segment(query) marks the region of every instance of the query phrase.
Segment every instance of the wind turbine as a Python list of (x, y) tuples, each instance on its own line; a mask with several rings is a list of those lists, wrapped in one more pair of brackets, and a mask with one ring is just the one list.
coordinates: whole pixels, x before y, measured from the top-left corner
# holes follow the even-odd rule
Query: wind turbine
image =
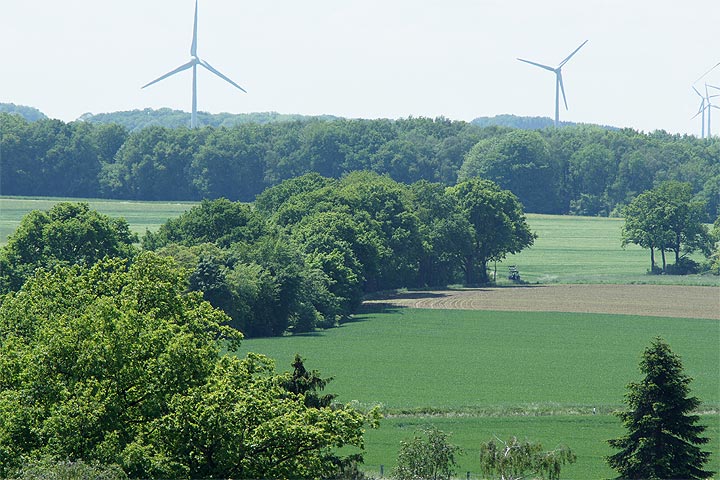
[(711, 99), (720, 96), (720, 94), (709, 95), (708, 87), (715, 89), (720, 90), (720, 87), (718, 87), (705, 83), (705, 93), (704, 97), (693, 85), (693, 89), (702, 99), (701, 104), (697, 114), (692, 118), (694, 118), (701, 114), (703, 123), (702, 128), (702, 138), (705, 138), (705, 110), (707, 110), (707, 137), (712, 138), (711, 127), (711, 114), (712, 108), (720, 109), (718, 106), (711, 103)]
[(561, 62), (558, 66), (554, 68), (550, 66), (519, 58), (516, 58), (520, 61), (531, 64), (552, 72), (556, 74), (555, 116), (554, 123), (555, 127), (557, 128), (559, 124), (559, 96), (561, 91), (566, 110), (568, 109), (562, 78), (561, 68), (586, 44), (588, 40), (586, 40)]
[(141, 87), (143, 89), (179, 72), (192, 68), (193, 73), (192, 96), (191, 128), (197, 128), (197, 66), (199, 65), (203, 67), (245, 93), (248, 93), (242, 87), (210, 65), (209, 63), (201, 59), (197, 54), (198, 7), (198, 0), (195, 0), (195, 10), (192, 42), (190, 50), (191, 59), (186, 63), (152, 81)]
[(720, 109), (717, 105), (712, 105), (710, 99), (719, 96), (718, 94), (714, 95), (708, 95), (708, 87), (720, 90), (720, 88), (715, 86), (709, 85), (705, 82), (706, 97), (707, 105), (706, 107), (708, 111), (707, 127), (708, 133), (708, 138), (712, 138), (711, 125), (711, 108)]

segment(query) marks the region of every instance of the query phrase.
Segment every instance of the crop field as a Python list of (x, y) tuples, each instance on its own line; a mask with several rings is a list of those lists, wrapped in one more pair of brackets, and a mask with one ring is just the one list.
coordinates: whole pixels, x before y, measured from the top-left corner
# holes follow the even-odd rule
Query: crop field
[(177, 217), (196, 203), (184, 202), (148, 202), (92, 199), (75, 199), (44, 197), (14, 197), (0, 196), (0, 245), (5, 244), (9, 235), (17, 228), (23, 216), (33, 210), (48, 210), (57, 203), (62, 201), (85, 202), (89, 204), (91, 208), (109, 216), (126, 218), (132, 230), (142, 236), (146, 230), (156, 231), (167, 219)]
[(552, 284), (548, 285), (526, 285), (478, 288), (458, 288), (441, 290), (385, 292), (365, 301), (366, 305), (378, 307), (384, 306), (441, 309), (528, 311), (592, 313), (600, 313), (688, 318), (702, 318), (720, 320), (720, 287), (674, 285), (630, 285)]
[[(531, 230), (538, 234), (534, 246), (515, 255), (508, 256), (505, 261), (497, 263), (497, 279), (502, 280), (507, 274), (507, 266), (516, 264), (523, 280), (531, 283), (598, 284), (659, 284), (720, 285), (720, 277), (693, 275), (683, 276), (645, 275), (650, 266), (650, 251), (635, 245), (628, 245), (624, 250), (621, 245), (621, 230), (624, 220), (617, 218), (585, 217), (528, 214), (527, 219)], [(671, 264), (674, 259), (669, 252), (666, 259)], [(701, 255), (691, 257), (699, 262), (703, 259)], [(656, 251), (656, 262), (661, 263), (660, 255)]]
[[(302, 336), (246, 340), (241, 349), (266, 354), (276, 359), (279, 370), (289, 370), (295, 352), (306, 358), (306, 367), (319, 370), (322, 375), (336, 377), (329, 387), (341, 402), (356, 402), (361, 406), (381, 405), (389, 418), (381, 423), (381, 429), (368, 433), (366, 463), (368, 471), (377, 473), (383, 464), (388, 472), (394, 464), (400, 439), (410, 438), (420, 426), (430, 423), (452, 434), (455, 442), (469, 452), (476, 452), (478, 443), (497, 436), (515, 435), (541, 441), (549, 449), (562, 442), (577, 451), (581, 459), (569, 469), (566, 478), (606, 478), (612, 475), (601, 458), (611, 452), (604, 441), (623, 432), (617, 419), (609, 414), (621, 407), (627, 383), (639, 380), (638, 363), (642, 351), (655, 336), (661, 335), (683, 359), (686, 373), (694, 378), (691, 392), (703, 401), (703, 421), (712, 427), (712, 469), (720, 469), (720, 323), (716, 320), (576, 313), (434, 310), (393, 307), (376, 312), (371, 310), (339, 328)], [(477, 472), (477, 459), (470, 454), (460, 459), (463, 471)]]

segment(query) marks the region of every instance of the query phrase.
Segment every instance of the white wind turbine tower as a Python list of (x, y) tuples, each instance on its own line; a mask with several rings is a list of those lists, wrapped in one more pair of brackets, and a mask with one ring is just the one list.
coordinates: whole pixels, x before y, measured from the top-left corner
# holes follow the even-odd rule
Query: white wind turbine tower
[(701, 104), (697, 114), (693, 118), (693, 119), (702, 113), (702, 134), (701, 138), (705, 138), (705, 112), (707, 109), (707, 138), (712, 138), (711, 127), (711, 114), (712, 108), (720, 109), (718, 106), (711, 103), (711, 99), (720, 96), (720, 94), (709, 95), (708, 87), (715, 89), (720, 90), (720, 87), (718, 87), (705, 83), (705, 93), (704, 97), (693, 85), (693, 89), (702, 99)]
[(709, 85), (705, 82), (706, 96), (708, 115), (707, 126), (708, 134), (708, 138), (712, 138), (711, 125), (711, 108), (720, 109), (718, 106), (711, 104), (710, 98), (714, 98), (715, 97), (720, 96), (719, 94), (713, 95), (708, 95), (708, 87), (715, 89), (720, 90), (720, 87)]
[(195, 9), (193, 35), (190, 53), (191, 57), (190, 61), (165, 74), (141, 87), (143, 89), (164, 79), (182, 71), (192, 68), (193, 74), (192, 95), (191, 128), (197, 128), (197, 68), (198, 64), (242, 91), (248, 93), (242, 87), (210, 65), (209, 63), (201, 59), (197, 54), (198, 7), (198, 0), (195, 0)]
[(705, 139), (705, 120), (706, 100), (704, 96), (693, 86), (693, 90), (699, 95), (701, 99), (701, 103), (697, 113), (691, 118), (693, 119), (697, 117), (697, 116), (702, 114), (701, 138)]
[(519, 58), (516, 58), (520, 61), (531, 64), (555, 73), (556, 75), (555, 115), (554, 122), (555, 127), (557, 128), (559, 124), (559, 96), (561, 91), (566, 110), (568, 109), (562, 78), (561, 68), (586, 44), (588, 40), (586, 40), (561, 62), (558, 66), (554, 68), (550, 66)]

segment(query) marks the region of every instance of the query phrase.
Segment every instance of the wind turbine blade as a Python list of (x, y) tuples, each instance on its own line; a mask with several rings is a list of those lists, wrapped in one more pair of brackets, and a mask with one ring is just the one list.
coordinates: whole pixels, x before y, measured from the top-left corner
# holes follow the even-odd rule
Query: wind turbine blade
[(720, 66), (720, 62), (718, 62), (718, 63), (704, 73), (697, 79), (692, 83), (696, 83), (697, 82), (703, 78), (713, 70), (717, 67)]
[(196, 57), (197, 55), (197, 38), (198, 16), (198, 1), (196, 0), (195, 5), (195, 13), (194, 18), (193, 35), (192, 42), (190, 52), (191, 56)]
[(558, 69), (557, 74), (557, 80), (560, 86), (561, 91), (566, 110), (568, 110), (568, 107), (565, 94), (564, 89), (561, 72)]
[(558, 68), (561, 68), (564, 64), (568, 62), (572, 56), (576, 54), (588, 41), (589, 40), (586, 40), (569, 55), (559, 64)]
[(701, 98), (705, 98), (704, 97), (693, 85), (692, 88)]
[(196, 63), (195, 60), (192, 60), (187, 63), (171, 71), (152, 81), (141, 87), (143, 89), (162, 80), (171, 76), (179, 72), (183, 71), (192, 67)]
[(517, 60), (533, 65), (537, 66), (544, 69), (551, 71), (555, 71), (556, 70), (552, 67), (534, 62), (527, 60), (519, 58), (517, 58)]
[(720, 87), (707, 84), (706, 83), (706, 87), (708, 87), (718, 90), (720, 90)]
[(205, 61), (201, 59), (198, 59), (198, 63), (213, 73), (226, 81), (247, 94), (247, 91), (232, 80), (220, 72)]

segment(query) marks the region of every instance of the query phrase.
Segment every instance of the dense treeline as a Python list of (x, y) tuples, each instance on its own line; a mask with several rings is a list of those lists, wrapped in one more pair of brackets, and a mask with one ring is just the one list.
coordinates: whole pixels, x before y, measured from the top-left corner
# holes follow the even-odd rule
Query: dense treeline
[[(171, 128), (190, 127), (189, 113), (183, 111), (166, 108), (156, 109), (147, 108), (142, 110), (136, 110), (94, 114), (87, 112), (78, 118), (82, 121), (97, 124), (119, 124), (131, 132), (138, 131), (148, 127), (162, 127)], [(328, 115), (312, 116), (296, 114), (283, 114), (275, 112), (260, 112), (235, 114), (231, 113), (211, 113), (199, 111), (197, 114), (199, 126), (224, 127), (233, 127), (240, 124), (252, 123), (261, 124), (277, 122), (300, 121), (315, 119), (320, 120), (330, 120), (339, 119), (339, 117)]]
[[(487, 264), (532, 245), (536, 236), (530, 231), (517, 197), (491, 181), (474, 178), (451, 187), (422, 180), (409, 186), (372, 172), (353, 172), (338, 180), (313, 173), (287, 180), (264, 191), (253, 205), (224, 199), (206, 200), (177, 218), (169, 220), (155, 233), (146, 232), (141, 247), (175, 259), (186, 271), (190, 290), (201, 292), (212, 305), (223, 310), (231, 318), (231, 325), (250, 337), (278, 335), (334, 326), (355, 312), (365, 294), (388, 289), (446, 285), (452, 283), (480, 284), (489, 282)], [(108, 256), (132, 260), (137, 254), (126, 221), (102, 216), (84, 204), (60, 203), (47, 212), (35, 211), (26, 216), (0, 252), (0, 293), (18, 291), (36, 270), (71, 265), (90, 265)]]
[(150, 127), (132, 133), (120, 125), (42, 120), (31, 123), (16, 115), (0, 114), (1, 175), (0, 193), (7, 195), (69, 196), (153, 200), (194, 200), (223, 197), (233, 200), (252, 201), (263, 189), (311, 171), (333, 179), (358, 170), (372, 171), (406, 184), (423, 180), (450, 185), (479, 175), (515, 192), (529, 212), (611, 215), (630, 202), (635, 196), (667, 180), (689, 182), (694, 195), (705, 201), (708, 222), (718, 216), (720, 192), (720, 141), (656, 132), (645, 134), (630, 129), (614, 130), (591, 126), (578, 126), (530, 131), (499, 127), (485, 127), (444, 119), (411, 118), (398, 120), (306, 120), (199, 129)]

